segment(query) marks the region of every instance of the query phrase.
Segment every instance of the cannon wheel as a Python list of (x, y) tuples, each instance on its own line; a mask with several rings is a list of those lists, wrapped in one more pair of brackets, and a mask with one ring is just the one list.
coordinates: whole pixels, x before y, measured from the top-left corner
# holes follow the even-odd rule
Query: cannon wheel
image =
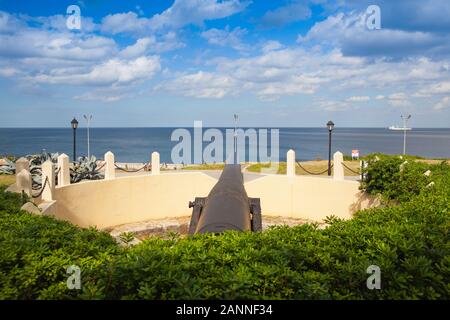
[(261, 211), (260, 198), (249, 198), (250, 207), (250, 211), (252, 215), (251, 223), (253, 232), (257, 232), (262, 231), (262, 218)]
[(196, 197), (194, 201), (193, 202), (189, 202), (189, 208), (193, 208), (189, 228), (189, 235), (193, 235), (194, 234), (197, 227), (198, 222), (206, 199), (205, 197)]
[[(253, 232), (257, 232), (262, 231), (262, 219), (260, 202), (260, 198), (249, 198), (250, 211), (252, 216), (251, 219), (251, 226)], [(189, 228), (189, 235), (193, 235), (195, 232), (206, 198), (204, 197), (196, 197), (194, 201), (189, 203), (189, 208), (193, 208)]]

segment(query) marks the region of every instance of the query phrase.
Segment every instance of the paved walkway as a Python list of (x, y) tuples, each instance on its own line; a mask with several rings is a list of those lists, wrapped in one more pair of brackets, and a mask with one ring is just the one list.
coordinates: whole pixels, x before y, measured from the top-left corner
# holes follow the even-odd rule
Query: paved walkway
[[(166, 170), (168, 171), (163, 170), (162, 169), (161, 174), (170, 174), (183, 172), (187, 173), (188, 172), (200, 172), (205, 174), (213, 178), (218, 180), (220, 176), (222, 171), (220, 170)], [(253, 180), (264, 177), (265, 175), (263, 174), (243, 172), (244, 178), (244, 182), (252, 181)], [(135, 176), (145, 175), (149, 175), (152, 173), (150, 172), (144, 172), (142, 171), (134, 173), (130, 173), (118, 171), (116, 171), (116, 177)]]
[[(170, 174), (184, 172), (200, 172), (205, 174), (213, 178), (218, 180), (221, 174), (222, 170), (160, 170), (161, 174)], [(263, 173), (254, 173), (243, 171), (244, 183), (258, 179), (268, 175)], [(142, 171), (134, 173), (130, 173), (118, 171), (116, 171), (116, 176), (119, 177), (130, 176), (149, 175), (152, 173), (147, 171)], [(354, 181), (359, 181), (361, 176), (345, 176), (345, 180)], [(313, 177), (325, 179), (331, 179), (334, 177), (330, 177), (322, 175), (321, 176), (303, 175), (306, 177)]]
[[(243, 172), (244, 180), (244, 182), (247, 182), (264, 177), (266, 175), (262, 174), (254, 173)], [(201, 172), (218, 180), (222, 172), (221, 170), (198, 170), (197, 172)], [(189, 171), (191, 172), (195, 172), (196, 171)], [(186, 171), (188, 170), (183, 170)]]

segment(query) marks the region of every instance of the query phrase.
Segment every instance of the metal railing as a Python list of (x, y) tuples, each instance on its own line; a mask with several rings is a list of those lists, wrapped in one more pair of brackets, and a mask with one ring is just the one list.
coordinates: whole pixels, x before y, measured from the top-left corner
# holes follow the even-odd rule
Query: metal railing
[(147, 162), (141, 167), (137, 169), (133, 169), (123, 168), (118, 166), (117, 163), (114, 163), (115, 168), (122, 171), (129, 173), (133, 173), (138, 172), (142, 170), (144, 170), (148, 168), (151, 168), (151, 162)]
[(356, 171), (349, 167), (343, 162), (342, 163), (343, 167), (350, 171), (351, 172), (357, 175), (360, 175), (360, 171)]
[[(296, 161), (297, 165), (303, 170), (307, 173), (311, 175), (321, 175), (327, 172), (328, 172), (328, 168), (327, 167), (324, 171), (318, 172), (313, 172), (308, 170), (299, 163), (301, 162)], [(330, 171), (333, 168), (334, 164), (332, 166), (331, 164)]]
[(43, 184), (41, 189), (38, 194), (35, 195), (31, 194), (31, 197), (34, 198), (39, 198), (42, 194), (45, 188), (49, 183), (48, 178), (48, 176), (47, 176)]

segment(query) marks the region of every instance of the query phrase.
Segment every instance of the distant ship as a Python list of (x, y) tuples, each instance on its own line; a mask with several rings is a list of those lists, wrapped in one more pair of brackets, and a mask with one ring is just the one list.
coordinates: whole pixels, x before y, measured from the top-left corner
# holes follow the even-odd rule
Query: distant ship
[(411, 128), (403, 127), (391, 126), (387, 129), (395, 131), (409, 131), (413, 129)]

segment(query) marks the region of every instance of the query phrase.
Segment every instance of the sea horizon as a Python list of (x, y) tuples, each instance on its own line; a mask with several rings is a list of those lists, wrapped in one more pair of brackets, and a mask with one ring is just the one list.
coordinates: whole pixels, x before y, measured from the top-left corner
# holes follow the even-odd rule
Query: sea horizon
[[(90, 129), (98, 129), (133, 128), (193, 128), (192, 124), (191, 126), (90, 126)], [(277, 129), (275, 128), (292, 129), (323, 129), (327, 130), (325, 126), (240, 126), (237, 128), (270, 128)], [(63, 127), (57, 126), (50, 126), (48, 127), (0, 127), (0, 129), (72, 129), (68, 126)], [(359, 127), (355, 126), (342, 126), (337, 128), (346, 129), (388, 129), (390, 125), (385, 126), (363, 126)], [(409, 126), (412, 130), (417, 129), (436, 129), (441, 130), (450, 129), (450, 127), (431, 127), (421, 126), (413, 127)], [(201, 128), (234, 128), (234, 124), (229, 126), (204, 126)], [(77, 129), (86, 129), (87, 127), (83, 125), (79, 124)]]
[[(172, 163), (171, 154), (173, 148), (180, 141), (171, 141), (171, 135), (174, 129), (182, 128), (192, 132), (193, 127), (90, 127), (90, 154), (100, 158), (108, 151), (112, 151), (116, 156), (116, 161), (142, 163), (147, 162), (150, 157), (150, 153), (156, 151), (160, 153), (161, 162)], [(47, 128), (0, 128), (0, 155), (13, 155), (17, 157), (42, 152), (65, 153), (72, 158), (73, 154), (73, 130), (67, 127), (63, 128), (51, 127)], [(401, 154), (403, 150), (403, 131), (392, 131), (384, 127), (369, 128), (365, 127), (337, 127), (333, 130), (332, 139), (332, 152), (340, 151), (346, 155), (350, 155), (353, 150), (358, 150), (361, 156), (372, 153)], [(290, 149), (295, 150), (297, 159), (302, 160), (328, 159), (328, 129), (323, 127), (252, 127), (255, 129), (267, 129), (270, 137), (270, 129), (279, 129), (279, 161), (286, 161), (286, 152)], [(450, 128), (415, 128), (407, 132), (406, 149), (408, 154), (429, 158), (450, 158)], [(87, 127), (79, 127), (76, 132), (77, 136), (77, 156), (87, 155)], [(203, 132), (210, 128), (217, 128), (223, 132), (231, 127), (208, 127), (204, 126)], [(210, 143), (203, 141), (203, 148)], [(246, 150), (248, 150), (248, 141), (246, 141)], [(251, 127), (239, 127), (245, 129)], [(270, 140), (268, 146), (270, 152)]]

